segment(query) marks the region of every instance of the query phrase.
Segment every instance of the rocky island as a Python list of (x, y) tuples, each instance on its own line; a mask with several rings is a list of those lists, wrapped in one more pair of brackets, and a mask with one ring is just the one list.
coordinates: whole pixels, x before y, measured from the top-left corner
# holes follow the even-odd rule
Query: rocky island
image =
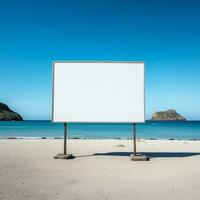
[(152, 118), (151, 120), (156, 121), (186, 121), (186, 119), (182, 116), (175, 111), (177, 110), (170, 109), (170, 110), (158, 112), (153, 113)]
[(19, 114), (13, 111), (5, 104), (0, 102), (0, 121), (22, 121), (23, 119)]

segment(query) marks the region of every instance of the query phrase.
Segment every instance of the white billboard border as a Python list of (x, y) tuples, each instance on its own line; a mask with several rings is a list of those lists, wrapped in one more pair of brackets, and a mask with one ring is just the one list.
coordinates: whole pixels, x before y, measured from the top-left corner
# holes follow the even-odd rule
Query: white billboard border
[[(88, 123), (95, 124), (93, 123), (106, 124), (125, 124), (131, 124), (133, 123), (142, 124), (146, 122), (145, 116), (146, 118), (146, 112), (145, 95), (145, 62), (143, 61), (66, 61), (62, 60), (64, 61), (52, 61), (52, 113), (51, 122), (53, 123), (77, 123), (81, 124)], [(82, 122), (76, 121), (57, 121), (55, 122), (54, 119), (54, 83), (55, 65), (57, 63), (139, 63), (143, 63), (144, 68), (143, 72), (144, 82), (144, 87), (143, 91), (144, 99), (144, 122), (130, 122), (132, 121), (124, 122), (110, 122), (106, 121), (106, 122), (94, 122), (84, 121), (86, 122), (80, 121)]]

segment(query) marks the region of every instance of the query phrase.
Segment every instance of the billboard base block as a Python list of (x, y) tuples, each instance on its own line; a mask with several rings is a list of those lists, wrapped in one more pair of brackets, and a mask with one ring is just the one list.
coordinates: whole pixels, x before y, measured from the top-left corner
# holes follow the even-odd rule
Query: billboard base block
[(56, 154), (58, 155), (54, 156), (54, 159), (74, 159), (75, 157), (71, 154)]
[(146, 155), (138, 154), (134, 155), (136, 154), (130, 154), (130, 157), (131, 161), (149, 161), (149, 157), (144, 156)]

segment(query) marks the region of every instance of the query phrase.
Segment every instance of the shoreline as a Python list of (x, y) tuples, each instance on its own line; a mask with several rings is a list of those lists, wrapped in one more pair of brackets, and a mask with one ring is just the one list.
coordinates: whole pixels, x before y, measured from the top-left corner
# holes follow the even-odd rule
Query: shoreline
[[(41, 137), (22, 137), (18, 136), (14, 137), (10, 136), (12, 137), (0, 137), (0, 140), (32, 140), (30, 139), (35, 140), (41, 139), (44, 140), (62, 140), (65, 138), (63, 137), (45, 137), (47, 136)], [(199, 139), (195, 138), (137, 138), (137, 141), (143, 141), (141, 140), (148, 141), (166, 141), (200, 141), (200, 137)], [(119, 140), (124, 141), (122, 140), (129, 141), (134, 139), (132, 138), (89, 138), (73, 137), (69, 137), (68, 140)]]
[[(173, 140), (200, 140), (200, 122), (195, 122), (187, 121), (187, 123), (177, 122), (172, 122), (148, 122), (144, 124), (138, 124), (137, 129), (137, 138), (139, 139), (158, 140), (162, 139)], [(59, 139), (63, 138), (63, 124), (53, 124), (49, 121), (23, 121), (19, 123), (17, 122), (0, 123), (0, 139), (24, 139), (28, 138)], [(70, 124), (68, 128), (68, 138), (77, 139), (120, 139), (131, 140), (132, 136), (132, 126), (129, 124)]]

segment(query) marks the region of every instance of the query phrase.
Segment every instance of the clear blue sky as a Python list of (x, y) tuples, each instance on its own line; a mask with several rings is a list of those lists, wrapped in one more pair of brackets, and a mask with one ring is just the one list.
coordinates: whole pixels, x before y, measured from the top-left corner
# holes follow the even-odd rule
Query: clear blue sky
[(1, 78), (0, 91), (0, 101), (6, 103), (13, 109), (20, 113), (26, 119), (50, 119), (51, 115), (52, 60), (96, 60), (145, 61), (146, 67), (146, 100), (147, 118), (150, 118), (152, 112), (160, 110), (165, 110), (169, 108), (174, 108), (189, 119), (200, 119), (200, 1), (196, 0), (150, 0), (78, 0), (54, 0), (43, 1), (17, 0), (15, 1), (7, 0), (0, 3), (0, 74)]

